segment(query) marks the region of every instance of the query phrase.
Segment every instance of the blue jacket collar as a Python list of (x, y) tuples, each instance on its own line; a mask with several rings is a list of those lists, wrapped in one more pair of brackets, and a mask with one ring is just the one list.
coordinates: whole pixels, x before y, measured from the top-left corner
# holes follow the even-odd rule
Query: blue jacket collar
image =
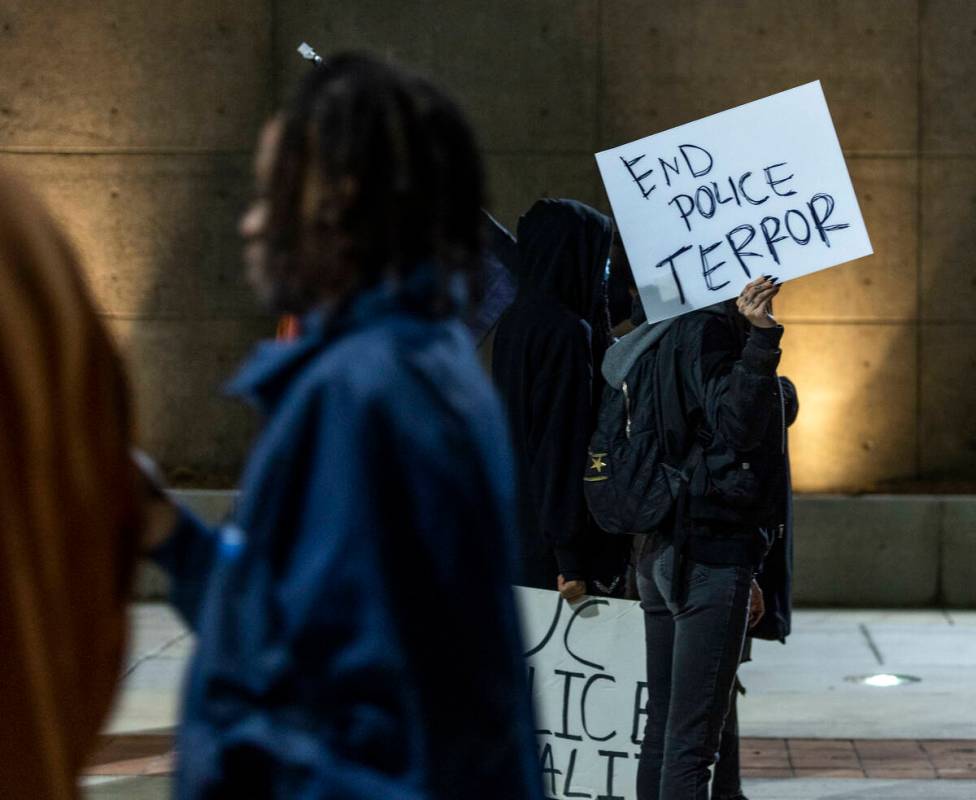
[(225, 391), (228, 395), (241, 398), (265, 412), (290, 379), (326, 341), (325, 333), (330, 315), (327, 311), (320, 309), (304, 315), (301, 321), (299, 338), (292, 341), (278, 341), (272, 340), (260, 342), (245, 361), (234, 378), (226, 384)]
[[(301, 319), (299, 338), (291, 342), (268, 341), (260, 342), (235, 376), (225, 387), (226, 393), (246, 400), (265, 412), (271, 407), (294, 376), (311, 358), (331, 342), (352, 330), (376, 323), (392, 313), (404, 312), (431, 317), (431, 299), (437, 290), (437, 276), (434, 265), (420, 267), (405, 281), (385, 280), (373, 288), (358, 293), (333, 308), (321, 307), (310, 312)], [(452, 312), (456, 313), (464, 303), (464, 287), (460, 277), (450, 287)]]

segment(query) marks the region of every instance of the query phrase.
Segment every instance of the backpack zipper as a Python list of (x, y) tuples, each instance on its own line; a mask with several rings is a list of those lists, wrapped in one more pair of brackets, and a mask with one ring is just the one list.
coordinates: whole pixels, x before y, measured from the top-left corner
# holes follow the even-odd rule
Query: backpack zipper
[(631, 439), (631, 425), (630, 402), (629, 390), (626, 381), (621, 384), (625, 402), (625, 409), (626, 419), (625, 432), (628, 439)]

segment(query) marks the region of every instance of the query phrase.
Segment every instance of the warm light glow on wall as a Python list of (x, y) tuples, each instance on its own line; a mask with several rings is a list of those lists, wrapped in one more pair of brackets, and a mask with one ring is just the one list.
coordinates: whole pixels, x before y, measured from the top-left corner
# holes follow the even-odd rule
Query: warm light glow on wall
[(866, 491), (878, 488), (880, 483), (911, 477), (915, 472), (916, 433), (914, 369), (914, 335), (911, 326), (874, 324), (786, 323), (781, 372), (797, 383), (801, 411), (790, 437), (794, 482), (798, 491)]

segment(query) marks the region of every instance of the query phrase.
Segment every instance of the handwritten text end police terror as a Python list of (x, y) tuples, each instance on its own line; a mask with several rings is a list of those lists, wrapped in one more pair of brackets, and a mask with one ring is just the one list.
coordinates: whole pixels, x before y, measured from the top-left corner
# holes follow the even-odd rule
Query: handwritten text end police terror
[[(830, 233), (851, 227), (848, 223), (831, 221), (835, 206), (834, 196), (823, 192), (814, 194), (805, 202), (801, 200), (781, 214), (760, 216), (762, 207), (774, 197), (785, 198), (797, 196), (797, 191), (791, 185), (794, 179), (787, 162), (777, 162), (764, 167), (758, 172), (747, 171), (740, 174), (704, 181), (692, 191), (673, 194), (666, 204), (680, 219), (689, 233), (694, 233), (696, 222), (714, 218), (728, 210), (756, 208), (757, 224), (744, 223), (731, 227), (721, 240), (697, 245), (697, 258), (707, 289), (718, 292), (732, 281), (724, 278), (723, 270), (739, 267), (748, 279), (752, 279), (762, 262), (754, 260), (770, 258), (776, 265), (780, 264), (782, 244), (791, 242), (804, 247), (814, 243), (830, 248)], [(642, 154), (631, 158), (619, 157), (644, 199), (649, 199), (657, 192), (671, 189), (673, 179), (685, 172), (698, 180), (712, 176), (715, 159), (707, 149), (693, 144), (681, 144), (672, 162), (659, 156), (655, 163)], [(695, 244), (688, 244), (681, 247), (655, 264), (655, 268), (669, 267), (682, 305), (685, 298), (681, 275), (693, 261)]]

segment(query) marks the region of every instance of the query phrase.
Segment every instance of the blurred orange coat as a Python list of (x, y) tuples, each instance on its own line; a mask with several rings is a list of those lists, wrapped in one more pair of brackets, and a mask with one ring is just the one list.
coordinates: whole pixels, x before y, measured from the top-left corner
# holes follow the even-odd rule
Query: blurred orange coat
[(77, 779), (109, 710), (124, 654), (127, 600), (135, 557), (138, 510), (129, 456), (130, 424), (128, 392), (120, 360), (89, 298), (75, 255), (44, 208), (24, 186), (9, 176), (0, 174), (0, 798), (78, 798)]

